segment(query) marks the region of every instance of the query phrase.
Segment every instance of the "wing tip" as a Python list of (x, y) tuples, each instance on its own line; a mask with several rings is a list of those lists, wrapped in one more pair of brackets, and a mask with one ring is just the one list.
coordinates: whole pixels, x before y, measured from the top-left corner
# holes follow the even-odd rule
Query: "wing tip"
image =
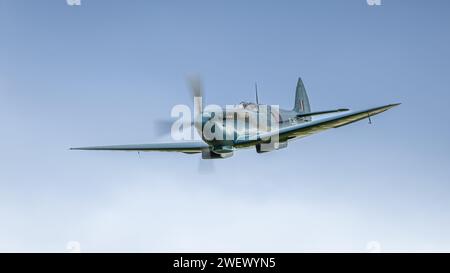
[(73, 147), (69, 148), (69, 150), (88, 150), (91, 148), (87, 147)]
[(383, 107), (384, 109), (388, 110), (390, 109), (398, 106), (402, 104), (400, 103), (391, 103), (393, 104), (389, 104)]

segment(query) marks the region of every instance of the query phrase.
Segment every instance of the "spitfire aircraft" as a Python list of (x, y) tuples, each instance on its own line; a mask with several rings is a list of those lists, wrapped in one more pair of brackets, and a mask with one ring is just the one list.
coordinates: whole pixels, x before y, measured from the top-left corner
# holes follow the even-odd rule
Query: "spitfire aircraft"
[[(236, 150), (244, 148), (255, 148), (257, 153), (269, 152), (287, 147), (289, 141), (311, 135), (328, 129), (340, 127), (367, 118), (370, 122), (371, 117), (398, 105), (399, 103), (386, 105), (357, 111), (352, 111), (343, 108), (339, 109), (322, 111), (311, 111), (310, 103), (302, 79), (298, 78), (293, 109), (287, 110), (268, 105), (259, 104), (257, 88), (256, 89), (256, 102), (243, 102), (228, 108), (224, 111), (216, 109), (212, 111), (201, 106), (201, 99), (203, 95), (202, 86), (198, 80), (190, 81), (194, 99), (194, 122), (191, 123), (201, 137), (194, 141), (177, 141), (165, 143), (102, 146), (71, 148), (73, 150), (127, 151), (142, 152), (158, 151), (167, 152), (179, 152), (187, 154), (194, 154), (201, 153), (203, 159), (218, 159), (231, 157)], [(327, 114), (329, 116), (314, 120), (313, 117)], [(261, 120), (268, 120), (265, 126), (261, 126)]]

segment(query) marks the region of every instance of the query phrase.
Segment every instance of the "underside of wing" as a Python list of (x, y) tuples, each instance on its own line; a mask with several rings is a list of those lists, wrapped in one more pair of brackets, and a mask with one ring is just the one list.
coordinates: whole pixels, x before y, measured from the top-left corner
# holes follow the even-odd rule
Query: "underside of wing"
[(285, 141), (289, 139), (307, 136), (325, 130), (332, 128), (337, 128), (378, 114), (398, 105), (400, 104), (390, 104), (388, 105), (382, 106), (359, 111), (354, 111), (344, 114), (304, 123), (279, 128), (277, 131), (265, 133), (251, 139), (247, 137), (238, 138), (236, 142), (236, 147), (243, 147), (257, 144), (262, 142), (275, 135), (279, 135), (279, 141)]
[(123, 145), (101, 146), (71, 148), (71, 150), (82, 150), (105, 151), (131, 151), (144, 152), (157, 151), (172, 152), (195, 153), (200, 153), (204, 149), (209, 147), (206, 143), (199, 141), (195, 142), (179, 142), (163, 143), (141, 144)]

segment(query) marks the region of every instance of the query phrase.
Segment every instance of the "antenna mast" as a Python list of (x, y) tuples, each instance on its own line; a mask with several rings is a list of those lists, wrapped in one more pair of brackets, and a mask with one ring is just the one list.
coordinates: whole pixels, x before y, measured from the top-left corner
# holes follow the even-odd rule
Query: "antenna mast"
[(256, 100), (256, 104), (259, 105), (258, 93), (258, 89), (256, 81), (255, 83), (255, 90)]

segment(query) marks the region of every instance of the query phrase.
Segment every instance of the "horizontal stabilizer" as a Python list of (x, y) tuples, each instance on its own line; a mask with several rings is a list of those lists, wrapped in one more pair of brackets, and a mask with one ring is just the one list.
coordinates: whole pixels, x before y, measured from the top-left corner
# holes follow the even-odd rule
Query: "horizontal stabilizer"
[(328, 114), (333, 113), (349, 111), (349, 109), (341, 108), (342, 109), (330, 110), (324, 111), (312, 112), (300, 114), (299, 114), (295, 116), (299, 118), (304, 117), (308, 117), (312, 116)]

